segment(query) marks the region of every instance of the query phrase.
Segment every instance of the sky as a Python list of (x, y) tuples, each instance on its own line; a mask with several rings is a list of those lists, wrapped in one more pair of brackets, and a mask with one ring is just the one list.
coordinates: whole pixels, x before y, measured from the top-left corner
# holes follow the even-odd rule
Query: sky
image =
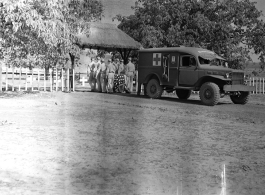
[[(122, 14), (120, 15), (127, 16), (133, 14), (133, 10), (130, 7), (135, 5), (135, 0), (99, 0), (102, 2), (104, 9), (104, 17), (102, 20), (103, 23), (111, 23), (118, 24), (118, 20), (112, 21), (112, 18), (116, 16), (118, 14)], [(249, 0), (252, 2), (257, 2), (256, 5), (257, 9), (263, 12), (264, 16), (265, 16), (265, 4), (265, 0)], [(258, 62), (258, 56), (254, 54), (251, 54), (252, 59), (254, 62)], [(265, 17), (264, 18), (263, 16), (264, 20), (265, 20)]]

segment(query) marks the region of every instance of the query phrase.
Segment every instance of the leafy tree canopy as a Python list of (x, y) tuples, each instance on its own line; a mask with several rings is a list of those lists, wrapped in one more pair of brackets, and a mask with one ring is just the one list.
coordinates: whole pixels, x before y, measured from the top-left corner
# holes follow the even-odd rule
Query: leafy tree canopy
[(45, 67), (65, 62), (66, 54), (70, 54), (71, 57), (78, 55), (79, 49), (75, 44), (77, 33), (87, 33), (89, 21), (100, 19), (103, 9), (101, 3), (96, 0), (14, 0), (1, 0), (0, 5), (0, 59), (4, 60), (5, 63), (10, 64), (28, 66), (45, 66)]
[(214, 51), (229, 60), (231, 68), (242, 68), (245, 61), (250, 60), (249, 50), (254, 49), (255, 53), (260, 55), (260, 60), (264, 62), (265, 41), (264, 37), (265, 31), (265, 27), (264, 23), (260, 18), (263, 14), (255, 8), (255, 3), (248, 0), (169, 0), (137, 0), (134, 8), (134, 14), (126, 17), (119, 15), (115, 17), (121, 22), (118, 27), (127, 33), (142, 44), (145, 48), (156, 47), (188, 46), (203, 47)]

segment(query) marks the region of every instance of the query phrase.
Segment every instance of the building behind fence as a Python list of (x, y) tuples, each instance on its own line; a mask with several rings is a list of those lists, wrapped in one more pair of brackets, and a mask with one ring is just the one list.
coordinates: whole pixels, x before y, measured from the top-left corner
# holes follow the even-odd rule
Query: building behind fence
[[(6, 91), (29, 91), (27, 90), (36, 91), (66, 91), (87, 90), (91, 88), (88, 82), (87, 73), (76, 72), (73, 70), (74, 77), (70, 77), (70, 69), (56, 69), (58, 68), (51, 69), (47, 72), (43, 69), (35, 69), (31, 70), (22, 68), (8, 68), (2, 67), (2, 89)], [(255, 91), (251, 92), (254, 94), (265, 94), (265, 78), (257, 77), (251, 77), (247, 83), (250, 86), (255, 86)], [(135, 85), (136, 85), (135, 90), (137, 90), (138, 83), (136, 78)], [(70, 89), (70, 82), (72, 82), (72, 89)]]

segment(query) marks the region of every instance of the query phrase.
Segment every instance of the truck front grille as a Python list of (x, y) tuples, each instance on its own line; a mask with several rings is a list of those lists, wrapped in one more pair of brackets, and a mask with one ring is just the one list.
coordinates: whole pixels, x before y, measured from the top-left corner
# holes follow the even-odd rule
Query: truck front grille
[(244, 84), (244, 73), (238, 72), (233, 72), (232, 75), (232, 85), (243, 84)]

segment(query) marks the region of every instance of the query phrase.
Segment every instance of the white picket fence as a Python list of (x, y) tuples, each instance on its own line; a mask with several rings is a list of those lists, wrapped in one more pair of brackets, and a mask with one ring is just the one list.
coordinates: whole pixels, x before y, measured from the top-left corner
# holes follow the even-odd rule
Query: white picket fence
[[(20, 91), (25, 91), (29, 90), (36, 91), (70, 91), (70, 84), (69, 86), (70, 78), (69, 69), (49, 69), (48, 73), (47, 75), (44, 69), (39, 69), (33, 70), (25, 69), (19, 68), (21, 69), (13, 68), (2, 68), (2, 89), (6, 91), (12, 90), (13, 91), (17, 90)], [(73, 78), (73, 92), (75, 89), (75, 82)], [(48, 80), (44, 79), (48, 77)], [(74, 71), (73, 69), (73, 73), (74, 75)]]
[(255, 86), (255, 91), (252, 91), (252, 94), (264, 94), (265, 92), (265, 78), (263, 77), (264, 78), (260, 77), (253, 77), (249, 79), (247, 83), (250, 86)]
[[(70, 69), (50, 69), (48, 74), (46, 74), (44, 69), (37, 69), (33, 70), (18, 68), (8, 68), (2, 67), (2, 89), (6, 91), (15, 90), (21, 91), (25, 90), (25, 91), (29, 90), (36, 91), (65, 91), (69, 92), (70, 90), (75, 91), (76, 84), (78, 83), (85, 88), (85, 82), (87, 82), (87, 77), (86, 73), (75, 73), (74, 69), (72, 74), (76, 77), (72, 77), (72, 81), (70, 81), (71, 77), (70, 76)], [(255, 86), (255, 91), (252, 91), (252, 94), (265, 94), (265, 78), (259, 77), (253, 77), (248, 80), (247, 84), (250, 86)], [(135, 86), (134, 90), (137, 91), (138, 86), (137, 77), (137, 73), (136, 75)], [(70, 82), (72, 82), (72, 89), (70, 89)], [(47, 80), (43, 78), (49, 78)]]

